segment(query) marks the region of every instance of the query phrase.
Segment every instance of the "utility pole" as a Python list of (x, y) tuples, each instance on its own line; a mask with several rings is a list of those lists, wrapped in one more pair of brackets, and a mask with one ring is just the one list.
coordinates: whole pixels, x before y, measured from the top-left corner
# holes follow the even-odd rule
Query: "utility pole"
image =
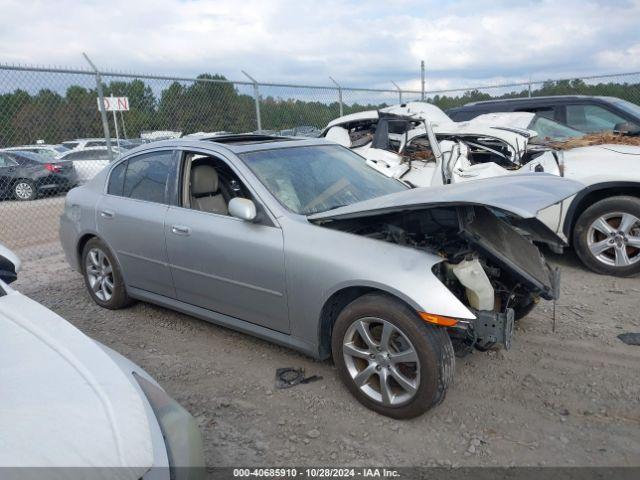
[(123, 131), (123, 135), (124, 139), (127, 139), (127, 136), (125, 123), (124, 119), (123, 112), (124, 111), (120, 110), (120, 115), (122, 126)]
[(338, 89), (339, 109), (340, 117), (344, 116), (343, 115), (343, 106), (342, 91), (342, 87), (336, 81), (333, 77), (329, 76), (330, 80), (335, 84)]
[(95, 75), (97, 91), (99, 99), (99, 106), (101, 118), (109, 159), (110, 162), (114, 158), (111, 144), (108, 120), (104, 104), (104, 96), (100, 74), (97, 68), (90, 59), (87, 54), (83, 52), (84, 57), (94, 71)]
[(403, 103), (402, 98), (402, 91), (400, 87), (392, 80), (391, 81), (391, 82), (396, 88), (398, 92), (399, 98), (399, 103), (401, 104)]
[(424, 101), (425, 99), (425, 64), (424, 60), (421, 60), (421, 100)]
[[(116, 141), (118, 149), (120, 148), (119, 132), (118, 128), (118, 124), (116, 112), (117, 111), (113, 110), (113, 114), (114, 124), (116, 136)], [(114, 98), (112, 93), (111, 95), (111, 100), (112, 106), (114, 103)]]
[(257, 81), (246, 72), (243, 70), (241, 70), (244, 75), (253, 83), (253, 87), (256, 113), (257, 129), (258, 133), (262, 133), (261, 114), (260, 109), (260, 105), (259, 90)]

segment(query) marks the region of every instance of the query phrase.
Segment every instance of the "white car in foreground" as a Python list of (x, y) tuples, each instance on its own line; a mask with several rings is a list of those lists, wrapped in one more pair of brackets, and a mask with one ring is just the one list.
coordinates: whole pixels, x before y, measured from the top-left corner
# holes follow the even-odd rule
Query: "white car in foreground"
[[(336, 119), (325, 128), (322, 135), (352, 149), (362, 155), (370, 166), (390, 177), (398, 178), (419, 187), (456, 183), (498, 176), (537, 172), (566, 177), (584, 184), (586, 188), (574, 196), (540, 213), (539, 219), (573, 247), (584, 264), (594, 272), (628, 277), (640, 272), (640, 147), (625, 145), (603, 145), (557, 150), (536, 141), (537, 133), (532, 128), (540, 129), (545, 137), (563, 125), (548, 125), (549, 121), (525, 112), (480, 116), (469, 122), (454, 123), (435, 105), (416, 102), (374, 111), (361, 112)], [(558, 137), (571, 136), (567, 127), (564, 133), (555, 132)]]
[(8, 250), (0, 244), (0, 469), (10, 478), (109, 478), (132, 479), (205, 478), (202, 441), (194, 418), (168, 395), (144, 370), (116, 352), (90, 338), (59, 316), (8, 286), (16, 278), (20, 261)]

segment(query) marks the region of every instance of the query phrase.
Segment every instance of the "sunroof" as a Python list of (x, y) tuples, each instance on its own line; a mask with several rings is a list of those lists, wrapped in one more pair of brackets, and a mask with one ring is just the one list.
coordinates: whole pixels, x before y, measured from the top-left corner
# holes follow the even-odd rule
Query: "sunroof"
[(273, 136), (256, 134), (244, 135), (229, 135), (213, 136), (206, 139), (206, 140), (218, 143), (240, 145), (273, 142), (285, 141), (294, 139), (287, 137)]

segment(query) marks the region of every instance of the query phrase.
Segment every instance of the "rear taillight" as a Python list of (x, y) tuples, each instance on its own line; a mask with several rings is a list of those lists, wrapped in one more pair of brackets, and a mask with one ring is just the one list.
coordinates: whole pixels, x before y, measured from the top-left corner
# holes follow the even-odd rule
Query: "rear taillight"
[(48, 163), (44, 165), (45, 169), (46, 169), (51, 172), (55, 173), (59, 173), (61, 172), (61, 168), (59, 166), (49, 163)]

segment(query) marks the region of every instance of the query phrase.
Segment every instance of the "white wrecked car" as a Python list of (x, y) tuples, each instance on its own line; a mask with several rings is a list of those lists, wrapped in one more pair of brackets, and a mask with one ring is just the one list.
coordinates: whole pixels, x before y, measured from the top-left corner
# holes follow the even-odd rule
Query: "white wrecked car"
[(205, 478), (204, 459), (202, 440), (194, 418), (174, 400), (140, 367), (109, 348), (90, 338), (55, 313), (8, 286), (17, 276), (21, 261), (0, 243), (0, 468), (7, 478), (103, 478), (155, 480), (175, 478), (190, 479)]
[(556, 122), (525, 112), (482, 115), (469, 122), (454, 123), (435, 105), (418, 102), (378, 110), (361, 112), (336, 119), (323, 130), (322, 136), (349, 147), (364, 157), (370, 166), (390, 177), (398, 178), (414, 186), (422, 187), (462, 182), (498, 176), (540, 172), (570, 178), (587, 186), (584, 190), (559, 204), (540, 212), (539, 219), (573, 247), (584, 264), (595, 272), (620, 276), (630, 276), (640, 272), (640, 147), (627, 145), (602, 145), (560, 150), (552, 148), (536, 140), (549, 137), (560, 139), (578, 135), (575, 131)]

